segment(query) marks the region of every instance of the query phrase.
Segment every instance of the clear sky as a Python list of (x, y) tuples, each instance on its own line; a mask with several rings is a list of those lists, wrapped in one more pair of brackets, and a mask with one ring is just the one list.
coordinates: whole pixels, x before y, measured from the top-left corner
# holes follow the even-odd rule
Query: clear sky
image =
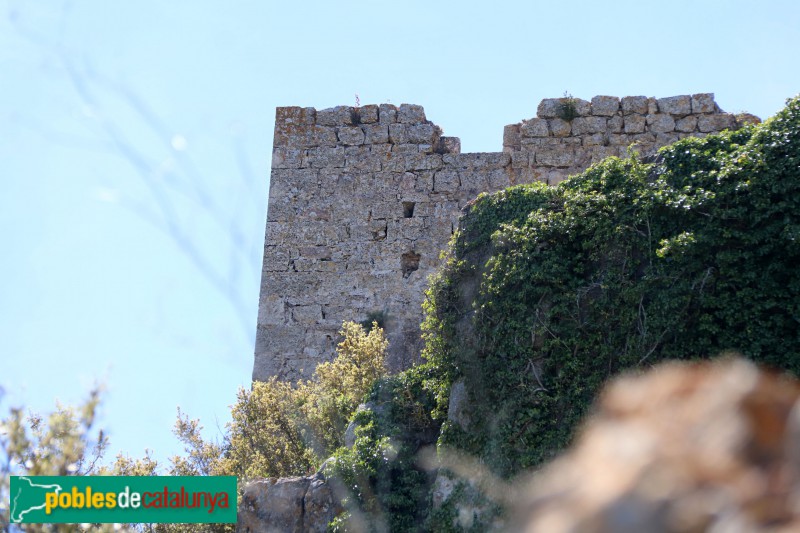
[(301, 2), (188, 0), (120, 2), (97, 0), (0, 0), (0, 384), (5, 390), (0, 412), (20, 403), (46, 413), (56, 402), (78, 403), (96, 382), (106, 386), (102, 423), (112, 438), (111, 456), (122, 450), (139, 457), (147, 447), (162, 459), (180, 450), (171, 433), (177, 407), (202, 420), (209, 436), (220, 435), (238, 387), (250, 384), (275, 106), (327, 106), (360, 103), (418, 103), (448, 135), (461, 137), (463, 151), (500, 151), (503, 126), (534, 116), (539, 100), (568, 93), (586, 100), (597, 94), (665, 96), (713, 91), (722, 109), (769, 117), (800, 89), (800, 3), (793, 0), (548, 1), (310, 1)]

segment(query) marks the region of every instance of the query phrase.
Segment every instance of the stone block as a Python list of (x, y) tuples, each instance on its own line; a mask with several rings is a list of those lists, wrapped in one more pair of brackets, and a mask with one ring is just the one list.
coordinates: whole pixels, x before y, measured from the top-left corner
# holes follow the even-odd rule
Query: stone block
[(736, 123), (734, 115), (726, 113), (719, 113), (721, 114), (701, 115), (698, 119), (698, 128), (700, 132), (708, 133), (721, 131), (725, 129), (730, 129), (734, 128)]
[(696, 130), (698, 119), (697, 115), (690, 115), (679, 119), (676, 122), (675, 130), (679, 132), (692, 132)]
[(610, 133), (620, 133), (623, 131), (623, 127), (624, 121), (623, 117), (619, 115), (616, 115), (608, 119), (607, 124), (607, 131)]
[(335, 146), (337, 143), (337, 136), (335, 128), (322, 126), (314, 126), (311, 132), (311, 146)]
[(552, 118), (547, 121), (548, 123), (549, 129), (554, 137), (565, 137), (569, 135), (571, 131), (571, 127), (570, 123), (566, 121), (559, 118)]
[(513, 124), (504, 126), (503, 139), (503, 151), (510, 152), (520, 149), (521, 141), (520, 124)]
[(458, 172), (451, 170), (441, 170), (443, 171), (436, 172), (433, 177), (433, 190), (436, 192), (452, 192), (460, 187), (460, 180)]
[(529, 157), (535, 161), (533, 153), (525, 152), (517, 151), (519, 152), (511, 152), (511, 167), (516, 169), (521, 168), (526, 168), (530, 166)]
[(581, 135), (604, 132), (606, 131), (606, 124), (607, 120), (605, 117), (595, 116), (587, 116), (585, 117), (579, 117), (574, 119), (571, 125), (572, 135), (576, 136)]
[(313, 324), (318, 320), (322, 319), (321, 305), (309, 305), (307, 306), (298, 306), (291, 309), (292, 320), (298, 323), (305, 324)]
[(648, 109), (647, 114), (651, 115), (653, 114), (657, 114), (658, 112), (658, 108), (657, 99), (650, 97), (647, 99), (647, 103)]
[(651, 114), (646, 116), (647, 126), (649, 131), (655, 133), (673, 132), (675, 128), (675, 120), (671, 115), (662, 113), (657, 113), (655, 114)]
[(598, 116), (613, 116), (620, 110), (620, 99), (612, 96), (594, 96), (591, 101), (591, 114)]
[(691, 95), (691, 103), (692, 113), (699, 114), (707, 114), (716, 112), (718, 110), (715, 102), (713, 93), (699, 93)]
[(641, 133), (645, 131), (646, 119), (644, 115), (636, 114), (631, 114), (624, 117), (624, 132), (627, 134)]
[(318, 111), (317, 110), (316, 118), (316, 122), (318, 125), (329, 126), (351, 126), (355, 124), (355, 109), (348, 106), (339, 106)]
[(409, 142), (419, 144), (423, 143), (428, 144), (435, 142), (435, 130), (432, 124), (428, 123), (423, 123), (419, 124), (414, 124), (408, 127), (408, 136)]
[(559, 147), (561, 148), (549, 149), (543, 149), (536, 152), (536, 163), (547, 166), (564, 167), (570, 167), (575, 159), (575, 153), (573, 147)]
[(297, 169), (301, 168), (306, 150), (295, 148), (287, 148), (275, 147), (273, 151), (271, 164), (271, 168), (276, 169)]
[(537, 111), (537, 117), (542, 118), (555, 118), (559, 117), (561, 108), (561, 99), (557, 98), (550, 98), (548, 99), (543, 99), (538, 106)]
[(593, 134), (585, 135), (582, 139), (582, 144), (584, 147), (601, 146), (606, 144), (606, 135), (602, 133), (595, 133)]
[(648, 111), (648, 98), (645, 96), (630, 96), (621, 98), (621, 104), (623, 115), (639, 114), (644, 116)]
[(344, 167), (345, 163), (345, 156), (344, 147), (339, 146), (337, 147), (322, 147), (312, 148), (308, 150), (308, 159), (309, 163), (312, 168), (326, 168), (324, 167), (337, 168)]
[(548, 137), (550, 133), (547, 120), (539, 118), (534, 118), (523, 122), (518, 126), (521, 137)]
[(397, 122), (397, 107), (391, 104), (379, 104), (379, 123), (384, 124), (391, 124)]
[(364, 144), (365, 136), (364, 131), (359, 127), (356, 126), (352, 127), (341, 127), (338, 131), (338, 139), (341, 144), (352, 146), (353, 145), (360, 145)]
[(398, 122), (406, 124), (417, 124), (426, 122), (426, 119), (424, 109), (421, 105), (405, 104), (401, 104), (398, 111), (397, 118)]
[(429, 170), (435, 170), (440, 168), (443, 166), (441, 154), (427, 154), (417, 153), (417, 154), (404, 155), (404, 170), (408, 171)]
[(404, 124), (389, 124), (389, 139), (392, 144), (405, 144), (409, 142), (408, 127)]
[(511, 184), (509, 177), (509, 173), (504, 169), (490, 170), (487, 175), (483, 178), (484, 183), (488, 180), (490, 191), (497, 191), (509, 187)]
[(378, 105), (371, 104), (373, 105), (366, 105), (361, 107), (357, 110), (360, 124), (373, 124), (378, 122), (378, 117), (379, 109)]
[(365, 134), (365, 143), (370, 144), (381, 144), (389, 142), (389, 125), (373, 124), (369, 124), (362, 127)]
[(691, 102), (691, 96), (685, 95), (662, 98), (657, 100), (659, 112), (673, 115), (684, 116), (692, 113)]

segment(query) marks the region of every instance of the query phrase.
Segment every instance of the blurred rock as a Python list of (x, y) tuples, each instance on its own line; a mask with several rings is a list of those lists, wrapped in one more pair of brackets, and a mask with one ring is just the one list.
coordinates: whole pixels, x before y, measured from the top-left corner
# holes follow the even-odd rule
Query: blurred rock
[(718, 362), (694, 364), (665, 364), (643, 375), (621, 378), (606, 389), (572, 449), (538, 475), (521, 512), (527, 523), (520, 531), (556, 533), (563, 532), (777, 532), (800, 531), (800, 387), (794, 379), (758, 370), (753, 364), (741, 359), (729, 359)]

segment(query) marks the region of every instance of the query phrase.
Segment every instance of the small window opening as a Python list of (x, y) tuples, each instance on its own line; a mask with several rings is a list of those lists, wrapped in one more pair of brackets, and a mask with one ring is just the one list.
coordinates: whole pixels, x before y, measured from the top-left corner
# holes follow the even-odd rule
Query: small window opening
[(409, 251), (402, 255), (401, 260), (401, 265), (402, 273), (404, 278), (408, 278), (412, 272), (418, 270), (421, 256), (413, 251)]
[(403, 202), (403, 214), (404, 218), (412, 218), (414, 213), (415, 206), (415, 202)]

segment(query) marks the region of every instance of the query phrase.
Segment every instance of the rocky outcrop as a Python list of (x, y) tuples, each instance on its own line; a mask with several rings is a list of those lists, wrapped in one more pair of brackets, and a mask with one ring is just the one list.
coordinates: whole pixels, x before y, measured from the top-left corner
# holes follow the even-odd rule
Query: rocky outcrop
[(595, 415), (589, 420), (573, 449), (546, 469), (536, 482), (532, 497), (527, 502), (528, 521), (526, 532), (674, 532), (697, 531), (732, 532), (800, 531), (800, 395), (800, 385), (794, 380), (760, 370), (742, 359), (713, 363), (664, 365), (642, 376), (623, 378), (604, 390)]
[(258, 480), (250, 483), (244, 488), (243, 498), (238, 511), (237, 533), (324, 533), (330, 521), (343, 510), (330, 485), (320, 472), (313, 476)]

